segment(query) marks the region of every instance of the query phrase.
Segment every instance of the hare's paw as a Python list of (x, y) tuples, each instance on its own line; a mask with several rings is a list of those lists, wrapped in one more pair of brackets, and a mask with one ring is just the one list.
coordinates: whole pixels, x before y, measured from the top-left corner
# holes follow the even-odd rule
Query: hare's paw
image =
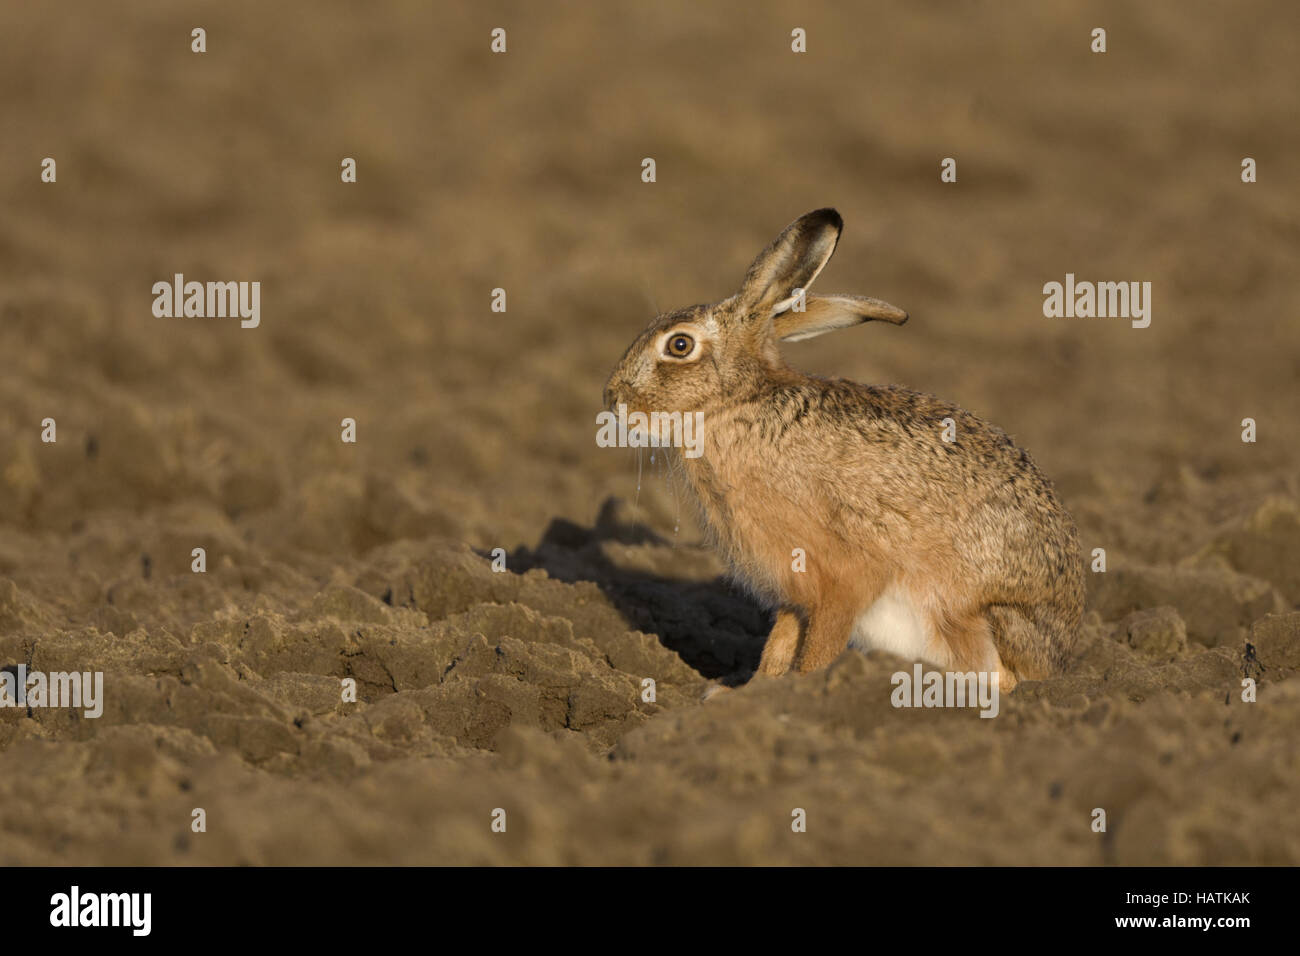
[(702, 702), (707, 701), (733, 689), (717, 680), (709, 681), (701, 693), (700, 698)]

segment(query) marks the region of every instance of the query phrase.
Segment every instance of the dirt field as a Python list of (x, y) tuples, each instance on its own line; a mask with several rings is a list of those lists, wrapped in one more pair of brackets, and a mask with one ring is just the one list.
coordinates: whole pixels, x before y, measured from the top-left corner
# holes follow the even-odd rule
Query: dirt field
[[(134, 0), (126, 14), (101, 3), (3, 4), (0, 19), (0, 668), (104, 672), (103, 716), (68, 709), (0, 707), (0, 864), (614, 863), (1300, 864), (1300, 429), (1300, 123), (1300, 7), (1292, 3), (736, 3), (471, 4)], [(769, 619), (725, 579), (661, 458), (638, 479), (634, 453), (595, 446), (603, 382), (624, 348), (656, 312), (729, 295), (756, 251), (797, 214), (831, 204), (847, 230), (817, 289), (879, 295), (912, 313), (903, 329), (877, 323), (786, 348), (805, 370), (932, 391), (1001, 425), (1032, 453), (1078, 521), (1085, 560), (1104, 547), (1108, 570), (1091, 574), (1080, 656), (1065, 678), (1021, 685), (991, 721), (969, 711), (893, 709), (889, 676), (909, 662), (849, 651), (826, 672), (756, 684), (699, 703), (704, 684), (754, 668)], [(1152, 282), (1152, 320), (1044, 318), (1042, 287), (1065, 278)], [(153, 283), (186, 279), (261, 282), (260, 326), (225, 318), (155, 318)], [(507, 53), (490, 53), (492, 28), (507, 29)], [(942, 158), (957, 159), (958, 182), (940, 182)], [(1257, 702), (1242, 702), (1242, 676), (1258, 679)], [(357, 183), (340, 182), (342, 158), (356, 158)], [(207, 30), (207, 53), (191, 53), (191, 29)], [(808, 53), (790, 52), (793, 28), (806, 29)], [(1241, 182), (1242, 158), (1257, 160), (1258, 182)], [(1091, 53), (1091, 29), (1101, 26), (1109, 51)], [(656, 159), (657, 182), (641, 182), (642, 158)], [(492, 289), (507, 289), (507, 312), (491, 311)], [(340, 441), (342, 419), (356, 419), (357, 442)], [(57, 182), (41, 182), (43, 158), (57, 160)]]

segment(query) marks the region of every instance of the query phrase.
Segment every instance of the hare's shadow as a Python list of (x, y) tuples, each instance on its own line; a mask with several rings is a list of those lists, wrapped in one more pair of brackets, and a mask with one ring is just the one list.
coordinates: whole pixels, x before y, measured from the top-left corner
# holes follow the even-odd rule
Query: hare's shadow
[(567, 582), (588, 581), (596, 584), (624, 618), (629, 628), (653, 635), (704, 676), (730, 684), (742, 682), (756, 670), (764, 638), (770, 629), (770, 616), (750, 597), (721, 576), (704, 582), (622, 568), (611, 562), (601, 545), (612, 540), (625, 545), (673, 548), (674, 544), (644, 523), (627, 518), (615, 498), (605, 500), (593, 527), (586, 528), (561, 518), (553, 519), (535, 548), (520, 548), (509, 557), (508, 568), (519, 573), (535, 568), (544, 569), (550, 577)]

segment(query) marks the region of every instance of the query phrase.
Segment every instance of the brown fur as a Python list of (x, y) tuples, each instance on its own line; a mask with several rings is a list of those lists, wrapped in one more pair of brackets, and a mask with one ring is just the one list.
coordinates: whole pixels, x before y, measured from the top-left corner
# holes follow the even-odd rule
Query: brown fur
[[(778, 339), (804, 337), (878, 318), (901, 325), (906, 313), (878, 300), (849, 296), (808, 296), (806, 312), (788, 308), (796, 289), (809, 285), (833, 253), (842, 222), (834, 210), (818, 210), (795, 221), (754, 261), (738, 294), (711, 306), (697, 306), (659, 317), (630, 347), (605, 388), (607, 405), (627, 404), (631, 411), (704, 412), (704, 454), (681, 460), (712, 536), (736, 577), (778, 612), (758, 673), (770, 675), (821, 668), (846, 648), (857, 616), (893, 587), (926, 613), (935, 641), (927, 657), (953, 670), (999, 670), (1004, 691), (1020, 679), (1058, 674), (1067, 663), (1082, 611), (1083, 579), (1075, 526), (1030, 458), (1005, 433), (957, 406), (907, 389), (808, 376), (786, 366), (777, 349)], [(660, 346), (667, 332), (690, 335), (697, 350), (685, 359), (665, 355)], [(944, 418), (955, 421), (956, 442), (941, 441)], [(806, 552), (806, 572), (792, 570), (793, 548)]]

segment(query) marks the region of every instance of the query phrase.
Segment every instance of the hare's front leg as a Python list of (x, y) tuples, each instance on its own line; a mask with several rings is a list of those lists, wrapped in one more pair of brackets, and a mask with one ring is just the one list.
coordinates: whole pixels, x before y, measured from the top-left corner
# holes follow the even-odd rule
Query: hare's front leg
[[(797, 610), (791, 607), (784, 607), (778, 610), (774, 624), (765, 643), (759, 666), (752, 677), (764, 676), (779, 677), (789, 672), (799, 647), (802, 628), (802, 622)], [(730, 689), (719, 681), (710, 681), (701, 694), (701, 700), (706, 701)]]
[(847, 648), (852, 634), (856, 613), (856, 606), (851, 604), (826, 603), (812, 609), (809, 615), (803, 638), (794, 661), (794, 669), (800, 673), (805, 673), (827, 666)]
[(778, 610), (774, 624), (765, 644), (756, 675), (771, 676), (782, 676), (790, 670), (799, 647), (802, 625), (799, 616), (793, 608), (785, 607)]

